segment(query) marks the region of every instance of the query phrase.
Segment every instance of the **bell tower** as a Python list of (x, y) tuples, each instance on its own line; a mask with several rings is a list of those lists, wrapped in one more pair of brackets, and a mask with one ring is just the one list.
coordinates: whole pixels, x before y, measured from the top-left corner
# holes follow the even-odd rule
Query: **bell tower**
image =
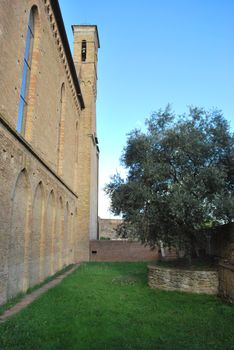
[(72, 25), (74, 37), (74, 62), (80, 84), (85, 106), (81, 113), (79, 129), (78, 167), (78, 172), (77, 185), (79, 200), (79, 205), (78, 210), (80, 237), (79, 243), (80, 247), (77, 247), (77, 260), (89, 260), (89, 257), (83, 255), (87, 250), (87, 245), (89, 248), (89, 239), (97, 239), (98, 223), (98, 173), (99, 153), (98, 140), (96, 132), (96, 107), (97, 85), (97, 72), (98, 48), (100, 47), (97, 25)]

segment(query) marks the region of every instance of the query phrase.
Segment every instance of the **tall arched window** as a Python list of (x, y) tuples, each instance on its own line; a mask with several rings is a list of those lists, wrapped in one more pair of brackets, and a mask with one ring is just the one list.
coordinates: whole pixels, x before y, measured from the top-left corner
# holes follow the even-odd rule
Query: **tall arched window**
[(20, 94), (20, 98), (18, 114), (17, 131), (25, 134), (25, 128), (27, 111), (29, 102), (29, 89), (31, 73), (32, 69), (35, 35), (37, 18), (36, 19), (37, 13), (37, 7), (33, 6), (30, 12), (28, 23), (26, 39), (26, 45), (25, 49), (23, 67), (22, 80)]
[(77, 177), (78, 173), (78, 156), (79, 138), (79, 126), (78, 121), (76, 121), (75, 132), (75, 145), (74, 156), (75, 160), (74, 171), (74, 189), (77, 193), (78, 191), (78, 181)]
[(59, 176), (62, 176), (63, 174), (63, 170), (64, 150), (64, 134), (65, 114), (65, 84), (63, 83), (61, 87), (60, 98), (60, 117), (59, 126), (58, 145), (57, 165), (57, 171)]

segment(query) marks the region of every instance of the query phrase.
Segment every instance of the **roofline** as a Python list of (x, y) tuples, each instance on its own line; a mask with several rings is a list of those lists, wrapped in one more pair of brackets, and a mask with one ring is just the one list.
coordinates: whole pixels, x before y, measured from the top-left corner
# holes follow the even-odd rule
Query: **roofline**
[(69, 44), (64, 24), (58, 0), (51, 0), (51, 6), (53, 10), (58, 27), (58, 28), (61, 38), (65, 52), (70, 70), (74, 84), (79, 102), (80, 102), (81, 109), (85, 109), (85, 106), (80, 86), (74, 63)]
[(98, 29), (97, 25), (90, 25), (86, 24), (88, 25), (73, 25), (71, 26), (74, 33), (74, 27), (95, 27), (96, 33), (97, 34), (98, 48), (100, 48), (100, 43)]

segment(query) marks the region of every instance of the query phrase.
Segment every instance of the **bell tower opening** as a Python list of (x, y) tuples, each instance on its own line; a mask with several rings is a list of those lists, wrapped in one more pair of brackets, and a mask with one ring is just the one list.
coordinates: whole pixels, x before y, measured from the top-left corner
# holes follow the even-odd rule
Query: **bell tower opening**
[(86, 61), (86, 57), (87, 51), (86, 53), (87, 48), (87, 44), (86, 40), (82, 40), (82, 45), (81, 52), (82, 62), (85, 62)]

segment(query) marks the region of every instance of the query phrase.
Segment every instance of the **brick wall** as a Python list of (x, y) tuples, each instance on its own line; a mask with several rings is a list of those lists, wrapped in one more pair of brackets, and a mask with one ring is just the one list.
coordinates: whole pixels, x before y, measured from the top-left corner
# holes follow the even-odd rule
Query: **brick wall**
[(98, 241), (94, 240), (90, 242), (90, 261), (97, 261), (101, 262), (108, 261), (151, 261), (159, 259), (158, 249), (152, 250), (148, 247), (146, 247), (139, 242), (119, 241)]
[[(88, 109), (85, 115), (83, 100), (63, 28), (57, 1), (43, 0), (0, 0), (0, 7), (0, 92), (0, 261), (0, 305), (9, 298), (41, 281), (66, 265), (77, 261), (89, 259), (89, 233), (91, 225), (90, 208), (93, 202), (92, 213), (97, 212), (97, 160), (92, 168), (91, 152), (96, 155), (97, 149), (91, 137), (90, 120), (96, 121), (94, 97), (96, 97), (93, 84), (87, 82), (90, 95), (86, 93)], [(29, 16), (30, 12), (35, 15), (34, 39), (30, 73), (27, 77), (27, 88), (25, 94), (27, 98), (27, 108), (24, 115), (23, 129), (17, 128), (25, 50)], [(91, 184), (91, 177), (96, 178), (96, 183)], [(97, 222), (94, 217), (93, 232)], [(80, 59), (79, 51), (75, 59)], [(92, 79), (96, 79), (96, 73)]]
[[(29, 101), (25, 124), (25, 131), (22, 135), (26, 140), (49, 165), (53, 170), (57, 171), (59, 135), (61, 131), (61, 112), (65, 117), (61, 136), (62, 150), (62, 160), (60, 176), (72, 187), (74, 183), (74, 170), (75, 154), (74, 150), (76, 123), (80, 118), (81, 108), (77, 99), (71, 74), (54, 14), (50, 5), (50, 1), (14, 0), (9, 1), (3, 0), (0, 4), (1, 23), (0, 28), (1, 35), (0, 46), (1, 55), (0, 60), (0, 112), (15, 130), (17, 125), (20, 96), (28, 20), (30, 11), (34, 4), (38, 10), (37, 36), (35, 44), (36, 52), (33, 51), (32, 64), (34, 75), (30, 76), (29, 93)], [(61, 89), (64, 85), (64, 96), (63, 111), (61, 111)]]
[[(91, 239), (97, 239), (97, 235), (98, 215), (97, 211), (98, 195), (98, 172), (99, 150), (97, 145), (96, 128), (96, 91), (97, 69), (97, 58), (99, 43), (97, 30), (96, 26), (84, 25), (85, 26), (73, 25), (74, 43), (74, 62), (77, 73), (80, 78), (81, 89), (85, 102), (85, 108), (81, 114), (81, 118), (79, 122), (80, 137), (78, 151), (78, 170), (79, 178), (78, 185), (79, 199), (82, 204), (79, 208), (79, 214), (78, 223), (80, 230), (80, 239), (87, 247), (87, 236)], [(85, 62), (81, 61), (81, 49), (83, 40), (87, 41), (87, 58)], [(83, 257), (87, 260), (87, 256)]]

